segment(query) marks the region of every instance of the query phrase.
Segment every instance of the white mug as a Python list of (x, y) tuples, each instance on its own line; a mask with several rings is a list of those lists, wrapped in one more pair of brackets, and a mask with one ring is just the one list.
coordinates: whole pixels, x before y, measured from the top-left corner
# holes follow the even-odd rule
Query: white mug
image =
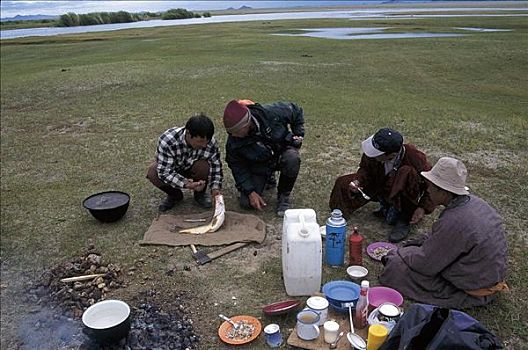
[(326, 321), (323, 326), (324, 330), (324, 341), (329, 344), (330, 344), (336, 341), (338, 334), (339, 329), (339, 325), (337, 322), (333, 321), (329, 320), (331, 321)]
[(298, 337), (304, 340), (313, 340), (319, 337), (320, 332), (318, 324), (320, 317), (315, 311), (311, 310), (302, 310), (297, 315), (297, 333)]

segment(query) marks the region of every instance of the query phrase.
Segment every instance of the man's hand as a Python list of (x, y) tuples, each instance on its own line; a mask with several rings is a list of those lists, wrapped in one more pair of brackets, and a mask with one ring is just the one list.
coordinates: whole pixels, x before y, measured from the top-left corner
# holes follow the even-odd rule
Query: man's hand
[(410, 221), (410, 224), (415, 224), (419, 222), (423, 218), (425, 214), (425, 210), (423, 208), (419, 207), (414, 211), (414, 212)]
[(263, 199), (259, 194), (253, 191), (248, 195), (250, 204), (254, 209), (261, 210), (268, 205), (266, 203)]
[(355, 193), (355, 194), (359, 193), (359, 192), (358, 188), (362, 188), (358, 180), (354, 180), (349, 184), (349, 188), (350, 192)]
[(296, 148), (301, 148), (303, 140), (303, 137), (301, 136), (293, 136), (292, 139), (292, 146)]
[(192, 179), (188, 179), (186, 184), (185, 188), (190, 189), (194, 191), (199, 192), (203, 191), (206, 185), (206, 184), (205, 180), (193, 181)]
[(403, 247), (416, 246), (422, 246), (427, 236), (423, 235), (416, 238), (403, 241), (401, 242), (402, 246)]

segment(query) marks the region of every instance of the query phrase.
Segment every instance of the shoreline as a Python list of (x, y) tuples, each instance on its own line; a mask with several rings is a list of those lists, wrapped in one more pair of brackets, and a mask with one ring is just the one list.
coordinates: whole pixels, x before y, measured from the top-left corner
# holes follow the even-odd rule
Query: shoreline
[[(388, 3), (367, 5), (363, 4), (342, 6), (320, 7), (276, 8), (264, 9), (247, 9), (225, 12), (211, 11), (212, 16), (205, 18), (169, 20), (153, 20), (122, 23), (92, 25), (88, 26), (56, 27), (35, 27), (0, 30), (0, 41), (20, 38), (37, 37), (49, 37), (61, 35), (71, 35), (95, 32), (105, 32), (118, 30), (150, 28), (170, 26), (208, 24), (233, 22), (302, 19), (329, 18), (344, 18), (352, 19), (354, 15), (365, 19), (369, 18), (367, 11), (371, 11), (379, 17), (380, 13), (375, 11), (384, 11), (388, 12), (392, 10), (400, 12), (408, 9), (407, 15), (414, 12), (424, 14), (429, 9), (436, 14), (447, 12), (451, 13), (483, 10), (490, 11), (509, 12), (502, 14), (516, 16), (516, 13), (510, 14), (511, 11), (524, 11), (518, 16), (528, 16), (528, 1), (494, 1), (490, 2), (482, 1), (472, 1), (468, 2), (460, 1), (449, 2), (443, 1), (442, 2), (396, 3)], [(386, 14), (387, 18), (397, 17), (397, 13)], [(325, 13), (326, 16), (316, 17), (315, 13)], [(270, 17), (277, 14), (277, 18)], [(282, 19), (278, 16), (282, 14)], [(358, 11), (357, 15), (354, 11)]]

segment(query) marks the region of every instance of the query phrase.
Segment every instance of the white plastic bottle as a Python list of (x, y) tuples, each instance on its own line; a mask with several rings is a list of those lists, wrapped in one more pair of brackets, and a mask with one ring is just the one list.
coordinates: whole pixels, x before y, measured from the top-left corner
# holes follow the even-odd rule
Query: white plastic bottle
[(320, 290), (322, 270), (322, 245), (319, 226), (316, 221), (315, 212), (311, 209), (305, 209), (305, 211), (298, 209), (293, 209), (295, 212), (286, 211), (283, 226), (285, 230), (283, 234), (282, 264), (283, 270), (283, 277), (287, 295), (293, 296), (305, 296), (312, 295)]

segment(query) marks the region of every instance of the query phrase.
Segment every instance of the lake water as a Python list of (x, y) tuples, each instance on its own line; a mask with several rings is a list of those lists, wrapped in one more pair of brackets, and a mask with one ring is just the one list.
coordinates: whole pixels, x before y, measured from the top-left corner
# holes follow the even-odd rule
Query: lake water
[[(342, 40), (381, 39), (394, 39), (417, 38), (431, 38), (454, 37), (458, 37), (468, 35), (463, 33), (440, 33), (418, 32), (384, 33), (385, 30), (390, 29), (390, 27), (363, 27), (341, 28), (322, 28), (296, 29), (304, 33), (278, 33), (272, 35), (283, 36), (288, 36), (307, 37), (331, 39)], [(455, 29), (472, 32), (496, 32), (511, 31), (507, 29), (494, 29), (482, 28), (460, 27)]]
[[(34, 36), (50, 36), (119, 30), (168, 26), (235, 22), (280, 20), (293, 19), (311, 19), (338, 18), (355, 20), (376, 19), (410, 19), (424, 17), (448, 17), (483, 16), (528, 16), (528, 8), (460, 8), (446, 7), (424, 8), (381, 8), (357, 9), (342, 11), (322, 11), (254, 14), (216, 16), (205, 18), (199, 18), (176, 20), (156, 20), (126, 23), (70, 27), (32, 28), (0, 31), (0, 39), (9, 39)], [(508, 14), (472, 14), (472, 12), (491, 12), (504, 11), (513, 12)], [(457, 14), (430, 14), (436, 12), (453, 12)], [(419, 14), (424, 11), (428, 14)], [(409, 16), (409, 12), (414, 13)]]

